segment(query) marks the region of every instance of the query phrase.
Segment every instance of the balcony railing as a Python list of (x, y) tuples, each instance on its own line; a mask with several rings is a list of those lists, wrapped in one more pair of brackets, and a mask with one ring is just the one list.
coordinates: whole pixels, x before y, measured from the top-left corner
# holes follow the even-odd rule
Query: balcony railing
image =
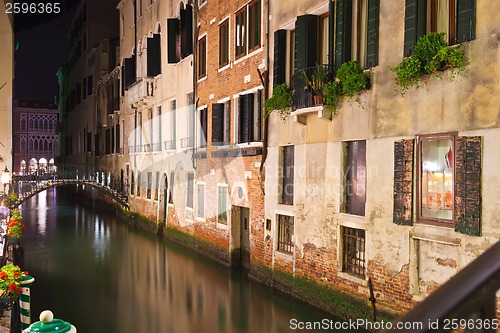
[(194, 137), (186, 137), (181, 139), (181, 148), (192, 148), (194, 145)]
[(291, 88), (294, 92), (292, 100), (292, 108), (293, 110), (311, 107), (315, 105), (313, 97), (315, 92), (313, 90), (307, 83), (307, 79), (311, 81), (313, 79), (313, 75), (318, 72), (326, 72), (326, 80), (319, 85), (325, 84), (333, 79), (333, 66), (329, 65), (318, 65), (318, 66), (306, 68), (301, 70), (296, 71), (292, 76)]
[(132, 146), (129, 146), (128, 148), (128, 152), (131, 153), (138, 153), (142, 152), (142, 147), (143, 149), (142, 145), (136, 145)]
[(164, 149), (167, 150), (172, 150), (176, 149), (176, 140), (167, 140), (169, 141), (164, 141)]
[(140, 78), (128, 88), (128, 99), (129, 105), (137, 106), (142, 103), (143, 104), (147, 104), (148, 100), (154, 96), (154, 78), (150, 78), (146, 77), (147, 78)]

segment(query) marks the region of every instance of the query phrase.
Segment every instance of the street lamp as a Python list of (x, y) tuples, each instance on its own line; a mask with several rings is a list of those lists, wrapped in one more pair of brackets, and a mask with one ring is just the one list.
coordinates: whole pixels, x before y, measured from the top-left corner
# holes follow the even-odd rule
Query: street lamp
[(2, 173), (1, 180), (1, 181), (3, 185), (4, 189), (4, 194), (6, 191), (6, 186), (10, 183), (11, 179), (10, 173), (7, 167), (7, 165)]

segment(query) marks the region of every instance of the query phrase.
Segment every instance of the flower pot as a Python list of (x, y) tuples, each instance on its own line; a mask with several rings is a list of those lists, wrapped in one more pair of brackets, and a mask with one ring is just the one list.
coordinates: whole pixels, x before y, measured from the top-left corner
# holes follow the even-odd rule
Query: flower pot
[(321, 95), (315, 95), (313, 96), (314, 104), (315, 105), (322, 105), (323, 103), (323, 96)]

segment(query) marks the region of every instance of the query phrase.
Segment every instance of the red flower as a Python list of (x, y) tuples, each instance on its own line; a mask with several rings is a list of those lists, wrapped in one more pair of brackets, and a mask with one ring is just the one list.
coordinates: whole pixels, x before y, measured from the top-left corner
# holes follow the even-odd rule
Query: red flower
[(0, 279), (4, 279), (8, 278), (8, 274), (5, 272), (0, 272)]
[(23, 271), (24, 275), (29, 275), (28, 271), (24, 271), (24, 273)]
[(9, 285), (9, 290), (12, 291), (16, 291), (17, 289), (17, 287), (15, 283), (13, 283)]
[(17, 277), (21, 275), (17, 272), (14, 272), (14, 277)]

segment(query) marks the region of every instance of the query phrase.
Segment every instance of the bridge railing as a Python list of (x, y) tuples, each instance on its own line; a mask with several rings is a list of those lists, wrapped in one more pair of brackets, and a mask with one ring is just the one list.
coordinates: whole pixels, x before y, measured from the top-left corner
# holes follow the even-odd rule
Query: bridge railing
[(39, 172), (23, 175), (14, 175), (12, 181), (12, 190), (18, 194), (21, 199), (24, 197), (29, 196), (56, 183), (66, 182), (79, 183), (91, 183), (105, 189), (110, 192), (116, 197), (122, 201), (126, 202), (128, 195), (128, 185), (125, 179), (114, 175), (111, 171), (85, 165), (63, 164), (56, 164), (51, 170), (44, 172)]

